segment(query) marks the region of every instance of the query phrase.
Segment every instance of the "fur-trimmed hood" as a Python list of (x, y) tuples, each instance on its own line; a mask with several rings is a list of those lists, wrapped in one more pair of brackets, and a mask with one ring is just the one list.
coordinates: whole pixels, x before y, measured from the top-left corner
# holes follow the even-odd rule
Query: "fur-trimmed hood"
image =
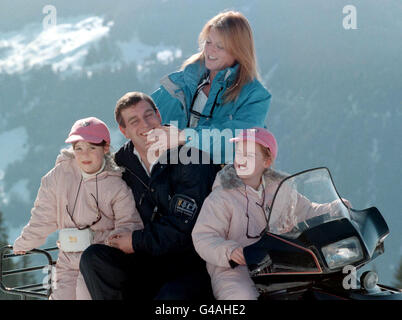
[[(124, 172), (124, 168), (119, 167), (115, 162), (112, 154), (111, 153), (107, 153), (106, 155), (105, 153), (105, 162), (106, 160), (104, 171), (106, 171), (110, 173), (120, 175)], [(68, 148), (65, 148), (61, 150), (56, 160), (56, 165), (63, 162), (64, 161), (75, 159), (74, 153), (72, 147)]]
[[(228, 164), (223, 169), (218, 172), (217, 177), (214, 184), (213, 189), (220, 186), (224, 189), (235, 189), (244, 186), (243, 182), (237, 174), (233, 164)], [(263, 178), (266, 185), (271, 184), (275, 181), (277, 185), (285, 178), (289, 175), (272, 169), (270, 168), (264, 171)]]

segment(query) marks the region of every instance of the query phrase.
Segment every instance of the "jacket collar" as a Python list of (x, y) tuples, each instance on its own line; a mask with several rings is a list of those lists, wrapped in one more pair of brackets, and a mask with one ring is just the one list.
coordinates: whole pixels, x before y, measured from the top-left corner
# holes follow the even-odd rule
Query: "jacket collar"
[[(214, 188), (220, 185), (224, 189), (228, 190), (233, 189), (244, 188), (244, 184), (237, 174), (233, 164), (227, 164), (222, 170), (218, 172), (216, 180), (213, 188)], [(288, 176), (287, 174), (279, 172), (269, 168), (264, 172), (263, 176), (264, 182), (266, 186), (272, 185), (272, 183), (279, 184), (284, 178)]]
[[(184, 85), (190, 88), (190, 90), (195, 92), (198, 86), (200, 79), (205, 76), (209, 72), (205, 65), (203, 61), (198, 61), (185, 67), (184, 72), (176, 72), (169, 75), (169, 79), (174, 83), (180, 87)], [(219, 71), (215, 77), (214, 82), (216, 81), (222, 83), (227, 81), (227, 87), (231, 85), (233, 81), (235, 81), (239, 66), (237, 63), (233, 66)]]
[(141, 163), (139, 157), (136, 156), (134, 152), (134, 146), (131, 140), (129, 140), (114, 154), (114, 158), (117, 164), (125, 169), (125, 173), (137, 180), (143, 185), (147, 188), (149, 183), (150, 177)]
[(87, 180), (92, 178), (95, 177), (101, 173), (102, 173), (105, 168), (106, 164), (106, 159), (103, 159), (103, 162), (101, 167), (97, 172), (89, 174), (85, 172), (82, 169), (81, 172), (82, 176), (84, 180)]
[[(176, 164), (180, 150), (184, 146), (179, 146), (175, 148), (167, 150), (155, 163), (151, 166), (151, 171), (152, 172), (148, 173), (141, 160), (138, 152), (135, 152), (135, 147), (130, 139), (115, 155), (116, 161), (119, 165), (130, 170), (135, 172), (141, 180), (145, 183), (156, 178), (170, 163)], [(170, 154), (175, 153), (172, 155)]]
[(227, 82), (229, 86), (230, 85), (231, 85), (233, 81), (235, 81), (239, 66), (238, 64), (233, 65), (235, 66), (229, 67), (227, 68), (218, 72), (214, 80), (216, 80), (220, 82)]
[[(102, 172), (98, 174), (98, 179), (104, 176), (110, 175), (114, 175), (121, 176), (121, 175), (124, 170), (125, 169), (120, 168), (115, 162), (112, 155), (111, 154), (107, 154), (106, 153), (105, 158), (104, 168)], [(56, 160), (56, 165), (57, 165), (66, 161), (71, 161), (75, 159), (74, 153), (72, 147), (71, 147), (67, 149), (62, 149)], [(81, 169), (77, 165), (76, 161), (72, 161), (72, 165), (79, 174), (81, 175), (82, 173)], [(88, 180), (94, 179), (96, 177), (89, 177)]]

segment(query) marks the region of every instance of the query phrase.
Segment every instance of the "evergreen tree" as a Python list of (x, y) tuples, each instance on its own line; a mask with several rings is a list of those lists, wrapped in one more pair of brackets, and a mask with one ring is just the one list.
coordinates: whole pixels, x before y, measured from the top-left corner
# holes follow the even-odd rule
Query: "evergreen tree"
[(402, 256), (400, 260), (399, 266), (395, 274), (395, 280), (396, 278), (395, 286), (401, 289), (402, 289)]
[[(34, 278), (28, 274), (20, 274), (14, 275), (7, 276), (3, 278), (3, 284), (7, 287), (13, 287), (20, 286), (23, 284), (32, 283)], [(30, 264), (30, 259), (27, 257), (22, 257), (16, 262), (17, 258), (13, 259), (4, 259), (3, 264), (3, 271), (25, 268)], [(8, 245), (8, 236), (4, 225), (2, 212), (0, 210), (0, 247)], [(17, 300), (21, 298), (17, 295), (10, 294), (0, 291), (0, 300)]]
[[(8, 244), (8, 238), (6, 230), (3, 221), (3, 215), (1, 211), (0, 212), (0, 247), (2, 247)], [(3, 271), (14, 269), (18, 266), (10, 259), (8, 259), (3, 261)], [(18, 296), (12, 295), (6, 293), (1, 291), (0, 294), (0, 300), (11, 300), (18, 299)], [(14, 276), (12, 280), (7, 282), (7, 278), (3, 278), (3, 283), (4, 281), (6, 286), (15, 286), (17, 282), (17, 278), (16, 280)]]

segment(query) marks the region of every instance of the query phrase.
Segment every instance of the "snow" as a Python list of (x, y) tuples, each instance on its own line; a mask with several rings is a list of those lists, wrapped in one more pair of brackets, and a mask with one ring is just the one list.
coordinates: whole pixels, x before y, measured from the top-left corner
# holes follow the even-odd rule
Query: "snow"
[(167, 64), (171, 62), (176, 58), (182, 58), (182, 50), (171, 46), (167, 46), (163, 44), (160, 44), (156, 46), (151, 46), (143, 43), (135, 36), (128, 41), (122, 42), (117, 43), (122, 53), (123, 60), (127, 63), (137, 62), (138, 67), (138, 71), (144, 71), (148, 59), (154, 54), (156, 55), (156, 59), (163, 64)]
[(167, 50), (163, 50), (157, 53), (157, 60), (164, 64), (168, 64), (174, 60), (176, 58), (181, 58), (182, 54), (181, 50), (180, 49), (176, 49), (174, 52), (171, 50), (165, 49)]
[(50, 65), (55, 72), (65, 71), (69, 68), (81, 70), (83, 60), (87, 54), (89, 45), (94, 42), (108, 35), (108, 34), (114, 22), (110, 22), (105, 25), (103, 18), (94, 16), (86, 18), (75, 23), (65, 23), (56, 25), (49, 28), (43, 29), (41, 25), (32, 25), (25, 27), (22, 31), (5, 34), (0, 34), (0, 38), (5, 40), (0, 40), (0, 73), (6, 73), (10, 74), (26, 72), (35, 67)]
[[(63, 73), (67, 72), (74, 73), (83, 71), (83, 65), (91, 45), (108, 36), (115, 22), (111, 21), (106, 23), (102, 17), (93, 16), (93, 17), (78, 18), (76, 22), (66, 22), (44, 29), (41, 24), (27, 26), (18, 32), (0, 33), (0, 69), (0, 73), (14, 74), (19, 73), (26, 73), (34, 68), (49, 65), (55, 73)], [(122, 62), (129, 64), (133, 62), (137, 63), (139, 71), (147, 71), (146, 65), (155, 63), (155, 59), (150, 59), (155, 56), (157, 61), (163, 64), (167, 64), (182, 57), (182, 49), (162, 44), (155, 46), (144, 44), (135, 36), (128, 41), (117, 42), (117, 46), (122, 52)], [(100, 69), (106, 66), (112, 69), (119, 69), (122, 64), (115, 61), (94, 64), (84, 71), (90, 79), (94, 70)]]
[(52, 66), (53, 71), (56, 72), (63, 72), (71, 68), (73, 72), (74, 71), (80, 71), (82, 70), (82, 66), (80, 66), (80, 62), (84, 60), (84, 59), (88, 53), (88, 49), (84, 49), (79, 51), (71, 56), (68, 56), (59, 62), (54, 63)]

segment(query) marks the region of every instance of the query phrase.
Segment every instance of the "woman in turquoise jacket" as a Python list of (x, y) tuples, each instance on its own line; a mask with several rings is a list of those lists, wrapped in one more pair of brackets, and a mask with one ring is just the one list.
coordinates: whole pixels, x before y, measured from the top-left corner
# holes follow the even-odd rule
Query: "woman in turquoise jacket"
[[(214, 163), (228, 163), (233, 161), (233, 146), (228, 140), (236, 136), (239, 130), (257, 126), (264, 127), (271, 96), (259, 80), (252, 31), (246, 18), (239, 12), (228, 11), (219, 14), (206, 23), (199, 36), (200, 52), (194, 55), (185, 61), (180, 71), (172, 73), (161, 80), (161, 87), (153, 93), (152, 97), (159, 109), (163, 122), (177, 127), (178, 143), (196, 147), (212, 154)], [(150, 133), (149, 141), (161, 140), (161, 133)], [(172, 132), (171, 127), (166, 127), (166, 133)], [(174, 147), (174, 143), (170, 142), (169, 147)]]

